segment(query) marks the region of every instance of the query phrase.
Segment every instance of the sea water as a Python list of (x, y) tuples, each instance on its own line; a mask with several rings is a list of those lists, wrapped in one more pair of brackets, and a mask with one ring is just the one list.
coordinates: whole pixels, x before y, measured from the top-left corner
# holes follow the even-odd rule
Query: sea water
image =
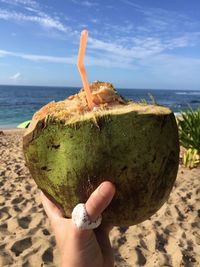
[[(75, 93), (79, 91), (80, 88), (70, 87), (57, 87), (25, 86), (18, 86), (0, 85), (0, 128), (13, 128), (22, 122), (31, 119), (35, 111), (42, 107), (44, 105), (51, 101), (55, 101), (62, 100)], [(190, 105), (194, 110), (200, 107), (200, 90), (169, 90), (137, 89), (128, 89), (118, 88), (118, 93), (127, 99), (131, 99), (136, 101), (140, 101), (145, 98), (150, 104), (151, 100), (149, 94), (153, 96), (156, 100), (158, 104), (166, 106), (173, 110), (175, 113), (179, 113), (181, 111), (186, 111)]]

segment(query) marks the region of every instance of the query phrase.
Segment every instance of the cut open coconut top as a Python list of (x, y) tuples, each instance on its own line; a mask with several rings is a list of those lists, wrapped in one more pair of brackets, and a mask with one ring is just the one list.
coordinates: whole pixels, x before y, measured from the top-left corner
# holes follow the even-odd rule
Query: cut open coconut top
[(79, 93), (70, 96), (65, 100), (57, 102), (51, 102), (46, 105), (34, 114), (33, 120), (37, 120), (45, 117), (52, 114), (54, 118), (67, 120), (75, 115), (82, 115), (88, 112), (91, 112), (97, 110), (105, 110), (110, 109), (114, 106), (119, 105), (125, 105), (126, 101), (122, 97), (118, 95), (117, 91), (114, 88), (111, 83), (101, 82), (97, 82), (91, 83), (90, 88), (92, 95), (92, 99), (95, 106), (93, 110), (90, 110), (88, 106), (85, 90), (82, 88)]
[(119, 114), (128, 112), (133, 111), (141, 113), (158, 114), (171, 113), (171, 111), (167, 108), (159, 106), (143, 104), (144, 103), (136, 103), (131, 101), (127, 101), (119, 95), (112, 85), (111, 83), (101, 82), (97, 81), (90, 85), (90, 89), (92, 93), (92, 98), (95, 105), (92, 111), (88, 107), (86, 96), (84, 89), (82, 88), (79, 93), (70, 96), (65, 100), (57, 102), (51, 102), (44, 106), (38, 111), (33, 115), (32, 121), (37, 121), (49, 116), (53, 117), (55, 121), (64, 120), (67, 124), (67, 122), (76, 120), (79, 115), (83, 116), (87, 118), (94, 115), (94, 111), (97, 116), (101, 114), (113, 114), (111, 113)]
[[(111, 83), (102, 82), (96, 81), (90, 85), (90, 88), (92, 95), (93, 102), (95, 106), (92, 111), (89, 108), (87, 102), (85, 91), (83, 88), (77, 94), (70, 96), (65, 100), (57, 102), (51, 102), (44, 106), (38, 111), (34, 115), (32, 119), (31, 123), (26, 132), (25, 135), (27, 135), (34, 131), (40, 121), (47, 125), (47, 120), (51, 117), (51, 121), (60, 122), (65, 125), (89, 119), (106, 115), (119, 114), (123, 114), (131, 112), (142, 114), (167, 115), (173, 112), (168, 108), (156, 105), (152, 105), (127, 101), (119, 95), (112, 85)], [(41, 126), (38, 128), (43, 128), (45, 125)]]

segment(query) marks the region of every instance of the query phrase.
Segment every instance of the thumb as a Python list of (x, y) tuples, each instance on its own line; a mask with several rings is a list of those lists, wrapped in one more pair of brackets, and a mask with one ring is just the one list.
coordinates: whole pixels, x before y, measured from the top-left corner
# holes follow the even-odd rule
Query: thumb
[(101, 183), (99, 187), (93, 192), (87, 201), (85, 205), (88, 215), (89, 216), (91, 221), (94, 221), (104, 210), (110, 203), (115, 193), (115, 187), (111, 182), (107, 181)]

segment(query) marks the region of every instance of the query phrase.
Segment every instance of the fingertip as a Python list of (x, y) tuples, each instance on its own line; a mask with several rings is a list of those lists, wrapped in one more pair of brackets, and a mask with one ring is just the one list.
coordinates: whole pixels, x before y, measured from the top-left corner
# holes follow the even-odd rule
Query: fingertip
[(116, 191), (114, 184), (109, 181), (104, 181), (106, 182), (101, 183), (99, 187), (97, 189), (98, 191), (102, 196), (107, 198), (108, 197), (110, 199), (112, 199), (115, 193), (115, 189)]

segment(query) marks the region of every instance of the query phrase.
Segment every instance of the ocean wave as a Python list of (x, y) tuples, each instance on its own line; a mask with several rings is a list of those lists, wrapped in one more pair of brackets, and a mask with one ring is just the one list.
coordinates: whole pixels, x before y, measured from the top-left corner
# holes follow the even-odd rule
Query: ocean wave
[(179, 95), (200, 95), (200, 91), (198, 92), (194, 92), (196, 91), (192, 92), (177, 92), (174, 94)]
[(179, 95), (187, 95), (189, 93), (185, 92), (177, 92), (174, 94)]

